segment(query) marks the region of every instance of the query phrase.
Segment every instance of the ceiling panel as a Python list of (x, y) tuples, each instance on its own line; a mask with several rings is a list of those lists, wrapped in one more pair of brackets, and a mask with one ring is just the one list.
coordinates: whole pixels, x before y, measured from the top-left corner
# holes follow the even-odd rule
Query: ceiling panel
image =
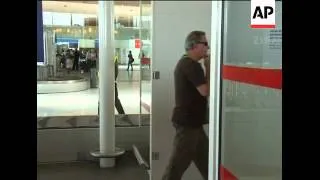
[[(117, 5), (124, 5), (135, 6), (139, 6), (139, 1), (114, 1), (114, 4)], [(97, 4), (98, 1), (61, 1), (64, 2), (73, 2), (78, 3), (93, 4)], [(151, 4), (151, 1), (142, 1), (142, 4)]]
[[(43, 7), (43, 11), (56, 12), (74, 13), (89, 14), (97, 14), (97, 1), (42, 1)], [(138, 16), (140, 12), (139, 7), (139, 2), (137, 1), (115, 1), (116, 3), (114, 13), (120, 16)], [(150, 14), (150, 7), (144, 7), (144, 14)], [(151, 2), (149, 1), (145, 2), (144, 3), (144, 4), (149, 3)]]

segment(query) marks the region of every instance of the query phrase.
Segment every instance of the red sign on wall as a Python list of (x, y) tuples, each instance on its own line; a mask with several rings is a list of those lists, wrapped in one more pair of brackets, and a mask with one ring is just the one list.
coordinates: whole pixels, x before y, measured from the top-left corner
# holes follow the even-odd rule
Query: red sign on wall
[(135, 42), (135, 48), (140, 48), (141, 46), (141, 41), (138, 39), (136, 39)]

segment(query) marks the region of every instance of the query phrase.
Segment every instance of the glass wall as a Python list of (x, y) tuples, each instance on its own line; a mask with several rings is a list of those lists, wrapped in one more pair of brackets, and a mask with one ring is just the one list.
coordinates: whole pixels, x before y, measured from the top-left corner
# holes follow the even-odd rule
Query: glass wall
[(140, 73), (141, 71), (140, 77), (141, 81), (140, 85), (141, 91), (140, 112), (141, 116), (140, 120), (140, 125), (150, 125), (150, 121), (151, 99), (151, 61), (152, 53), (151, 55), (152, 50), (151, 35), (151, 16), (152, 18), (151, 9), (151, 2), (149, 3), (140, 3), (141, 13), (139, 25), (141, 26), (140, 36), (142, 40), (142, 42), (140, 48), (140, 64), (141, 62), (140, 69)]
[[(97, 2), (93, 3), (80, 2), (60, 2), (56, 4), (66, 3), (60, 7), (53, 5), (52, 1), (42, 1), (43, 7), (43, 25), (46, 57), (42, 65), (38, 65), (38, 119), (42, 120), (51, 117), (90, 116), (94, 120), (86, 122), (84, 126), (98, 126), (96, 119), (98, 113), (98, 82), (99, 74), (98, 70), (99, 60), (98, 25)], [(151, 102), (150, 95), (150, 75), (151, 39), (150, 35), (151, 19), (151, 1), (145, 1), (142, 3), (129, 3), (126, 1), (117, 1), (114, 6), (114, 22), (115, 56), (113, 60), (118, 63), (117, 92), (124, 112), (120, 108), (115, 108), (116, 117), (118, 126), (137, 126), (149, 124), (149, 116), (142, 116), (141, 114), (149, 115)], [(129, 52), (130, 50), (134, 61), (129, 64)], [(60, 85), (54, 85), (61, 82), (65, 83)], [(76, 8), (75, 4), (83, 8)], [(57, 126), (67, 126), (62, 124)], [(139, 120), (143, 117), (144, 121)]]
[(276, 29), (272, 30), (262, 29), (250, 29), (250, 12), (251, 5), (249, 1), (247, 2), (224, 1), (224, 25), (223, 48), (222, 115), (222, 136), (221, 163), (239, 179), (252, 180), (280, 180), (282, 169), (282, 118), (281, 101), (282, 95), (281, 68), (282, 36), (281, 32), (282, 28), (281, 14), (282, 10), (281, 2), (276, 1)]

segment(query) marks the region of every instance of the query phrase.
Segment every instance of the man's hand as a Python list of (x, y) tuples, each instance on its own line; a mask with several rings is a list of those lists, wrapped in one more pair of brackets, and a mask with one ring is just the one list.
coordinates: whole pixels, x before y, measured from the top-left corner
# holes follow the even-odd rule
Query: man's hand
[(205, 57), (204, 58), (204, 65), (206, 69), (206, 71), (209, 75), (210, 73), (210, 56), (209, 55)]
[(210, 56), (208, 55), (209, 56), (205, 56), (204, 59), (204, 65), (206, 68), (207, 70), (210, 66)]
[(206, 69), (206, 77), (208, 89), (208, 95), (209, 97), (210, 87), (210, 55), (209, 55), (205, 57), (204, 60), (204, 65)]

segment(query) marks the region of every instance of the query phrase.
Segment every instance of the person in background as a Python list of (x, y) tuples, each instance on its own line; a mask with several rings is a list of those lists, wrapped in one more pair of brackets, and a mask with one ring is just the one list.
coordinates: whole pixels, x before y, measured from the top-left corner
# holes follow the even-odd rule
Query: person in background
[[(120, 100), (118, 96), (117, 79), (119, 72), (119, 68), (118, 55), (115, 55), (114, 60), (114, 66), (115, 70), (114, 68), (115, 78), (115, 106), (117, 111), (119, 115), (121, 115), (120, 119), (132, 126), (134, 125), (130, 119), (129, 119), (128, 115), (126, 115)], [(98, 105), (98, 115), (99, 113), (99, 103)]]
[(87, 52), (86, 58), (89, 66), (89, 68), (96, 68), (97, 53), (96, 53), (94, 49), (91, 49), (91, 50)]
[(61, 69), (66, 67), (66, 51), (64, 50), (62, 50), (60, 62), (60, 67)]
[(132, 53), (133, 52), (129, 51), (128, 58), (128, 64), (127, 71), (129, 71), (129, 67), (131, 66), (131, 71), (133, 71), (133, 65), (132, 65), (134, 61), (134, 59), (132, 55)]
[(116, 54), (114, 58), (115, 78), (115, 106), (119, 114), (125, 114), (123, 107), (120, 100), (118, 96), (117, 80), (117, 79), (119, 72), (118, 56)]
[(80, 53), (76, 47), (74, 54), (74, 60), (72, 69), (75, 71), (78, 71), (79, 69), (79, 63)]
[(69, 74), (72, 69), (73, 65), (73, 60), (72, 62), (73, 56), (70, 49), (68, 49), (66, 55), (66, 65), (67, 73)]

